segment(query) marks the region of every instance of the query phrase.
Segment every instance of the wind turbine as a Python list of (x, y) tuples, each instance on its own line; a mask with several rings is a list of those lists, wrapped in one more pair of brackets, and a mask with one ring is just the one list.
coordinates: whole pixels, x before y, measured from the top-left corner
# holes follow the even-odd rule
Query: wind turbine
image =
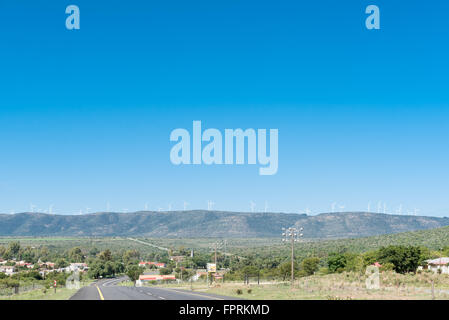
[(30, 204), (30, 209), (32, 213), (34, 213), (34, 209), (37, 207), (33, 204)]
[(306, 215), (309, 215), (311, 212), (309, 208), (307, 207), (305, 211)]
[(170, 204), (168, 204), (168, 211), (171, 211), (172, 207), (172, 205)]
[(188, 202), (184, 201), (183, 204), (183, 210), (186, 211), (187, 210), (187, 206), (190, 204)]
[(148, 211), (148, 203), (145, 203), (144, 210), (147, 211)]
[(383, 213), (386, 214), (386, 204), (384, 201), (383, 208)]
[(111, 203), (107, 202), (106, 209), (107, 212), (110, 212), (110, 204)]
[(254, 213), (256, 205), (256, 203), (252, 201), (250, 201), (250, 205), (251, 211), (252, 212)]
[(267, 201), (265, 201), (265, 203), (264, 212), (267, 213), (268, 205)]
[(86, 214), (89, 214), (89, 210), (92, 208), (86, 207), (86, 208)]
[(419, 210), (421, 209), (414, 208), (414, 216), (417, 216), (417, 212), (421, 211)]
[(378, 202), (377, 207), (377, 213), (381, 213), (381, 202)]
[(335, 202), (334, 201), (331, 205), (331, 210), (333, 214), (335, 211), (335, 207), (337, 203)]
[(79, 212), (79, 215), (83, 215), (83, 211), (81, 209)]
[(123, 210), (123, 213), (127, 213), (128, 211), (127, 207), (126, 209), (125, 207)]
[(343, 205), (341, 205), (339, 206), (340, 212), (343, 212), (343, 209), (346, 207)]
[(370, 212), (371, 204), (371, 202), (368, 202), (367, 211), (368, 212)]
[(53, 214), (53, 205), (52, 203), (49, 207), (49, 211), (48, 209), (50, 215)]
[(401, 215), (402, 213), (402, 205), (401, 203), (398, 209), (398, 214)]
[(213, 201), (209, 200), (208, 203), (208, 209), (209, 211), (213, 209), (212, 208), (215, 203)]

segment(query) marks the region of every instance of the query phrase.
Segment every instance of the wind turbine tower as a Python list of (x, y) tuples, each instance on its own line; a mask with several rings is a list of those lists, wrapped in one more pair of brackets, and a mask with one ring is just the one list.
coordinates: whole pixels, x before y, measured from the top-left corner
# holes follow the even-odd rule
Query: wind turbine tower
[(252, 212), (254, 213), (256, 205), (256, 203), (252, 201), (250, 201), (250, 205), (251, 211)]

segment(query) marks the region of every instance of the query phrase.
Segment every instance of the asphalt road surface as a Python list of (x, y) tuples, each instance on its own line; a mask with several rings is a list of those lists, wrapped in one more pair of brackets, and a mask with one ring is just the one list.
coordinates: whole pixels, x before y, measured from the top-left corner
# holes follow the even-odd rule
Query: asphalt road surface
[(125, 279), (122, 278), (118, 278), (114, 279), (103, 279), (82, 288), (69, 299), (72, 300), (240, 300), (237, 298), (217, 295), (179, 289), (174, 289), (155, 287), (136, 287), (120, 286), (117, 284)]

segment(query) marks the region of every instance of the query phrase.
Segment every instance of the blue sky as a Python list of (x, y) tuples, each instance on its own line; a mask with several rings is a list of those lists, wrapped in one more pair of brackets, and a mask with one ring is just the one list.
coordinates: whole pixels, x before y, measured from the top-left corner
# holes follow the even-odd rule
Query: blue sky
[[(379, 202), (386, 203), (388, 212), (394, 212), (403, 204), (403, 212), (419, 209), (419, 214), (449, 216), (449, 150), (447, 146), (449, 111), (449, 26), (447, 1), (309, 1), (84, 1), (25, 1), (0, 2), (0, 213), (30, 211), (30, 204), (47, 211), (51, 204), (57, 214), (106, 210), (108, 204), (113, 211), (149, 209), (182, 209), (184, 200), (190, 202), (189, 209), (206, 208), (208, 199), (215, 202), (214, 209), (250, 211), (250, 201), (256, 202), (256, 210), (264, 210), (265, 200), (270, 211), (301, 212), (308, 208), (312, 214), (331, 210), (331, 202), (343, 210), (366, 210), (368, 201), (375, 212)], [(201, 120), (204, 128), (279, 128), (279, 170), (275, 176), (258, 176), (258, 165), (232, 166), (173, 166), (169, 159), (171, 129), (180, 128), (191, 130), (193, 120)], [(70, 31), (65, 28), (65, 7), (71, 4), (79, 5), (81, 12), (81, 30)], [(365, 9), (368, 4), (377, 4), (381, 12), (381, 30), (366, 30)]]

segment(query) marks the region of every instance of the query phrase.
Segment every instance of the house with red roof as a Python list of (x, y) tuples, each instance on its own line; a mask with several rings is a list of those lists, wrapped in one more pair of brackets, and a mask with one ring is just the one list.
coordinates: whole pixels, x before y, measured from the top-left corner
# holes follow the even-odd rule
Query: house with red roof
[(164, 263), (148, 261), (141, 261), (140, 263), (139, 261), (139, 266), (145, 267), (145, 266), (149, 265), (153, 265), (157, 267), (158, 268), (165, 268), (166, 264)]

